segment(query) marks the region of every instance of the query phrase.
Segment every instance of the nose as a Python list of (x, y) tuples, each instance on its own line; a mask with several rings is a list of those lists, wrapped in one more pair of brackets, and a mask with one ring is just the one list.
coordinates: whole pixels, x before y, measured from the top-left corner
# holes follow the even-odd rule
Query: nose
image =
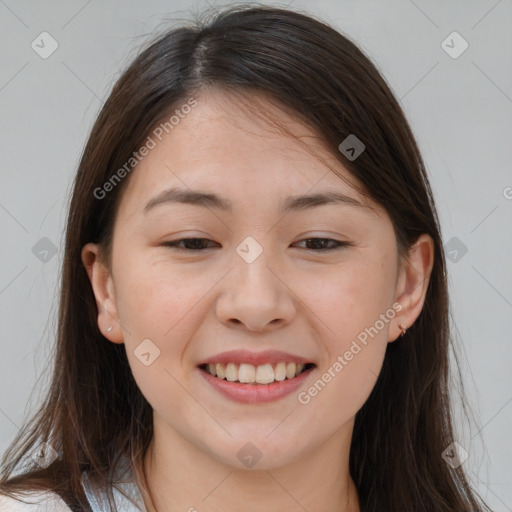
[(296, 314), (296, 298), (293, 292), (293, 283), (289, 282), (291, 278), (278, 270), (278, 266), (267, 258), (268, 251), (264, 251), (254, 262), (248, 263), (237, 255), (234, 259), (234, 267), (220, 283), (221, 287), (216, 305), (216, 315), (220, 322), (230, 327), (238, 326), (253, 331), (270, 331), (281, 328), (291, 322)]

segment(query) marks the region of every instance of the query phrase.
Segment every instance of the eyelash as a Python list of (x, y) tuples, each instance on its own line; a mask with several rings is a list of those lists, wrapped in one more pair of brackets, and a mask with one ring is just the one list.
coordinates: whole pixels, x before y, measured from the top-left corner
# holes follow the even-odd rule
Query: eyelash
[[(163, 243), (162, 245), (183, 252), (201, 252), (209, 248), (195, 249), (191, 249), (183, 247), (177, 245), (182, 242), (187, 242), (201, 240), (212, 241), (205, 238), (197, 238), (191, 237)], [(348, 246), (353, 245), (349, 242), (343, 242), (328, 238), (323, 238), (318, 237), (314, 238), (307, 238), (300, 241), (301, 242), (306, 241), (317, 240), (321, 240), (331, 242), (333, 242), (338, 245), (336, 247), (316, 249), (307, 249), (316, 252), (327, 252), (336, 251)]]

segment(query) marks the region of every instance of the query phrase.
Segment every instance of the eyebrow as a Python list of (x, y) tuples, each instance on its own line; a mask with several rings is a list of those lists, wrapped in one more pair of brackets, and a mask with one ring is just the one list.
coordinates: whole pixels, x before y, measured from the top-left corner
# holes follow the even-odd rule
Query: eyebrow
[[(178, 203), (194, 205), (227, 212), (232, 213), (233, 209), (233, 204), (231, 200), (224, 198), (212, 193), (189, 189), (172, 188), (163, 191), (148, 201), (143, 210), (144, 214), (159, 205), (167, 203)], [(297, 196), (291, 196), (286, 199), (282, 208), (282, 212), (301, 211), (327, 204), (343, 204), (373, 210), (371, 207), (361, 202), (356, 199), (341, 193), (331, 192), (323, 192), (314, 194)]]

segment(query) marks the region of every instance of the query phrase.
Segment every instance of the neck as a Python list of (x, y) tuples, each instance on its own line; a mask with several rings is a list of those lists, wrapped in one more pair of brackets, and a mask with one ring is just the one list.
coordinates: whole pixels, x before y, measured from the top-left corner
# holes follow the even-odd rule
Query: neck
[(270, 469), (238, 469), (214, 458), (190, 443), (167, 425), (155, 422), (155, 434), (144, 458), (144, 470), (151, 498), (146, 505), (148, 512), (159, 512), (173, 510), (181, 510), (191, 512), (215, 512), (256, 511), (281, 512), (285, 510), (316, 512), (360, 512), (355, 484), (349, 474), (348, 463), (352, 425), (347, 425), (320, 446), (312, 448), (310, 452), (282, 466)]

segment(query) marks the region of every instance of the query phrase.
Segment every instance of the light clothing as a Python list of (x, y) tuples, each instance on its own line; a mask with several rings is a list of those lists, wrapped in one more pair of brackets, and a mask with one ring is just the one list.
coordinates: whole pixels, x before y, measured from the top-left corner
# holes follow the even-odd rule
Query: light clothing
[[(112, 490), (115, 503), (119, 512), (147, 512), (138, 486), (131, 468), (124, 458), (124, 463), (120, 464), (120, 468), (116, 473)], [(58, 494), (52, 493), (43, 494), (40, 490), (20, 497), (25, 501), (33, 502), (35, 504), (26, 504), (0, 495), (0, 512), (70, 512), (71, 510)], [(82, 484), (85, 494), (93, 512), (111, 512), (108, 503), (106, 489), (98, 487), (89, 477), (87, 472), (82, 473)]]
[(57, 494), (51, 493), (43, 495), (40, 491), (34, 491), (30, 493), (27, 493), (19, 497), (23, 500), (35, 504), (26, 504), (16, 500), (0, 495), (0, 512), (70, 512), (70, 508), (65, 503)]
[[(114, 480), (115, 484), (112, 490), (116, 505), (119, 512), (147, 512), (139, 488), (137, 484), (131, 467), (125, 458), (118, 471)], [(82, 484), (88, 500), (93, 512), (110, 512), (108, 505), (107, 494), (105, 489), (100, 487), (90, 480), (86, 471), (82, 475)]]

